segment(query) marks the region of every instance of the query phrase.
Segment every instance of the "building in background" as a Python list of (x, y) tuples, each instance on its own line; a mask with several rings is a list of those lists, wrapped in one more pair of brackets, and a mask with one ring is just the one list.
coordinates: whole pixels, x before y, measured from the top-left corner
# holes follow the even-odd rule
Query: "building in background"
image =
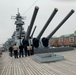
[(57, 48), (58, 44), (58, 40), (59, 38), (55, 36), (53, 36), (50, 40), (51, 47), (52, 46), (56, 46)]
[(70, 46), (74, 47), (72, 46), (76, 47), (76, 32), (75, 30), (74, 34), (71, 34), (63, 35), (59, 37), (55, 37), (53, 36), (50, 40), (51, 47), (52, 46), (57, 46), (55, 47), (62, 46)]

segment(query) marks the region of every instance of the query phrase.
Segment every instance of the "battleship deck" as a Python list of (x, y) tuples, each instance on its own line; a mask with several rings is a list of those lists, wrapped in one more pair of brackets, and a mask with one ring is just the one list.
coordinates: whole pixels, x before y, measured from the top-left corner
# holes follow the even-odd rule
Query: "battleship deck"
[(2, 56), (1, 58), (0, 56), (0, 75), (76, 75), (76, 50), (71, 50), (73, 51), (69, 51), (56, 53), (57, 54), (64, 56), (65, 60), (53, 62), (47, 63), (41, 63), (37, 61), (37, 60), (33, 58), (33, 56), (24, 57), (22, 58), (23, 57), (15, 59), (14, 57), (10, 57), (8, 53), (9, 52), (4, 52)]

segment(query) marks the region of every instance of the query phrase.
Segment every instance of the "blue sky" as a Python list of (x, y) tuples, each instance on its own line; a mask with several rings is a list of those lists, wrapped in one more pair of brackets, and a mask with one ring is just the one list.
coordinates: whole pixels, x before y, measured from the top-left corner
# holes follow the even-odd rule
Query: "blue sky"
[[(26, 20), (24, 20), (25, 24), (24, 26), (24, 30), (26, 31), (28, 26), (30, 23), (33, 13), (35, 6), (38, 6), (39, 8), (39, 9), (35, 22), (33, 28), (36, 24), (37, 27), (34, 35), (35, 38), (37, 36), (43, 27), (50, 16), (54, 9), (54, 8), (58, 8), (58, 11), (53, 19), (50, 23), (43, 35), (42, 38), (43, 36), (45, 37), (49, 35), (54, 29), (63, 19), (70, 11), (72, 9), (74, 9), (76, 11), (76, 0), (0, 0), (0, 44), (2, 44), (9, 38), (10, 38), (15, 30), (15, 28), (14, 21), (16, 20), (11, 19), (11, 16), (15, 16), (17, 13), (17, 8), (19, 8), (19, 10), (21, 14), (21, 15), (26, 17)], [(74, 32), (76, 29), (76, 12), (63, 24), (63, 25), (54, 35), (54, 36), (58, 36), (66, 34), (74, 33)]]

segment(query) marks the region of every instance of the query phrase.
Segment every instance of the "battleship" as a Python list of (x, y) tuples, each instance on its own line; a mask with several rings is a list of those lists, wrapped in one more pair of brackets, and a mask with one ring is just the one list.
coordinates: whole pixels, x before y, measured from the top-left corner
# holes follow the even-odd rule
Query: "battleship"
[[(16, 29), (11, 37), (12, 38), (10, 38), (5, 42), (4, 46), (8, 51), (9, 46), (15, 43), (17, 43), (17, 45), (20, 45), (20, 43), (23, 43), (27, 41), (32, 40), (32, 42), (31, 42), (34, 46), (35, 48), (44, 47), (48, 47), (49, 45), (49, 41), (50, 39), (56, 32), (66, 21), (74, 12), (73, 8), (66, 16), (58, 25), (48, 36), (41, 38), (41, 37), (48, 26), (49, 24), (52, 20), (56, 14), (58, 10), (59, 9), (55, 8), (49, 18), (40, 32), (37, 37), (33, 37), (34, 31), (35, 33), (36, 26), (35, 26), (33, 31), (31, 35), (31, 32), (35, 21), (39, 8), (37, 5), (34, 10), (34, 11), (30, 24), (27, 29), (27, 31), (24, 31), (23, 25), (25, 24), (23, 20), (24, 20), (24, 17), (20, 15), (19, 11), (18, 9), (18, 14), (15, 15), (17, 16), (12, 16), (12, 19), (16, 19), (15, 23), (16, 27)], [(29, 38), (30, 37), (32, 38)]]
[[(28, 43), (26, 42), (30, 40), (29, 36), (30, 37), (32, 37), (32, 42), (31, 42), (34, 46), (34, 50), (35, 54), (30, 56), (16, 59), (12, 57), (11, 58), (8, 54), (9, 52), (7, 51), (2, 53), (2, 57), (0, 57), (0, 75), (76, 75), (76, 59), (75, 61), (76, 53), (76, 49), (70, 48), (72, 47), (64, 48), (56, 48), (51, 50), (50, 48), (49, 50), (49, 41), (50, 39), (53, 35), (63, 24), (74, 12), (74, 10), (71, 10), (66, 16), (58, 25), (47, 37), (43, 37), (41, 40), (41, 37), (43, 33), (49, 24), (50, 22), (53, 18), (58, 10), (59, 9), (55, 8), (52, 14), (49, 18), (45, 25), (44, 25), (43, 29), (42, 29), (36, 39), (35, 37), (34, 39), (33, 35), (36, 29), (36, 26), (35, 26), (33, 31), (31, 35), (30, 34), (31, 31), (37, 14), (39, 7), (35, 7), (34, 13), (30, 24), (27, 29), (27, 30), (25, 33), (23, 26), (25, 24), (23, 20), (24, 18), (20, 15), (19, 11), (18, 13), (15, 17), (14, 15), (14, 19), (16, 19), (15, 23), (16, 27), (16, 31), (13, 34), (11, 38), (6, 41), (4, 45), (5, 49), (7, 49), (8, 50), (10, 46), (11, 45), (15, 43), (17, 43), (17, 45), (20, 45), (22, 43)], [(54, 62), (49, 62), (51, 61), (56, 61)], [(54, 51), (55, 53), (55, 54), (53, 53)], [(63, 51), (65, 52), (62, 52)], [(66, 60), (63, 60), (64, 59)], [(61, 61), (58, 61), (59, 60)], [(49, 63), (46, 63), (47, 62)]]
[[(24, 45), (29, 43), (30, 46), (32, 44), (34, 47), (34, 53), (39, 55), (34, 56), (36, 57), (35, 58), (42, 62), (46, 62), (60, 60), (64, 59), (64, 57), (59, 55), (53, 54), (39, 54), (42, 53), (57, 52), (58, 51), (59, 53), (59, 51), (72, 50), (74, 49), (70, 47), (71, 48), (61, 48), (63, 49), (59, 48), (58, 49), (56, 48), (51, 50), (49, 47), (49, 41), (50, 39), (56, 32), (66, 21), (74, 12), (73, 8), (65, 17), (58, 25), (48, 36), (41, 38), (41, 37), (48, 26), (49, 24), (52, 20), (56, 14), (58, 10), (59, 9), (55, 8), (54, 9), (52, 13), (49, 18), (40, 32), (37, 37), (34, 37), (33, 35), (36, 29), (36, 26), (35, 26), (33, 31), (31, 35), (31, 32), (35, 21), (39, 8), (37, 5), (34, 10), (34, 11), (30, 24), (27, 29), (27, 31), (24, 31), (23, 25), (25, 24), (23, 20), (24, 20), (24, 17), (20, 15), (19, 10), (17, 15), (16, 13), (16, 16), (14, 16), (11, 18), (17, 20), (15, 21), (16, 29), (13, 34), (12, 37), (5, 42), (4, 47), (8, 50), (10, 46), (14, 44), (15, 43), (19, 46), (21, 44), (23, 44)], [(51, 59), (48, 58), (51, 57)]]

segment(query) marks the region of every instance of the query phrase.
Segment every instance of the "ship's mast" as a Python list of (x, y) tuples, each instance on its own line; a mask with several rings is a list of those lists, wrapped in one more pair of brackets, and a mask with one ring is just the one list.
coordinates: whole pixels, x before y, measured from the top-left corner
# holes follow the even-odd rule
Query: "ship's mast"
[(17, 16), (12, 16), (12, 19), (16, 19), (15, 23), (16, 27), (15, 36), (14, 35), (15, 41), (18, 40), (21, 42), (19, 42), (21, 45), (22, 42), (21, 41), (23, 38), (24, 36), (25, 38), (25, 32), (23, 31), (24, 29), (23, 30), (24, 20), (23, 22), (24, 17), (20, 15), (19, 11), (19, 7), (18, 10), (18, 14), (15, 15)]

